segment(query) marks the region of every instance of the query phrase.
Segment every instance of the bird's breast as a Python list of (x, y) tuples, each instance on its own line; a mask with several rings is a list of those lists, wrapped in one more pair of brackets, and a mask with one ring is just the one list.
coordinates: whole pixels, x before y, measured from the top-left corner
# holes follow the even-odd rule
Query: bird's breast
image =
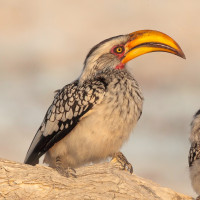
[[(140, 90), (136, 81), (132, 79), (130, 80), (123, 80), (115, 79), (107, 86), (107, 91), (104, 98), (102, 102), (94, 107), (89, 115), (84, 118), (80, 123), (80, 126), (85, 130), (84, 135), (87, 136), (86, 142), (89, 143), (92, 150), (90, 149), (94, 154), (99, 156), (99, 158), (105, 158), (120, 150), (123, 143), (127, 140), (129, 136), (140, 116), (142, 111), (143, 98)], [(95, 141), (94, 145), (92, 141)]]
[(51, 148), (50, 153), (52, 157), (56, 157), (58, 155), (63, 155), (66, 159), (66, 166), (77, 167), (83, 164), (90, 162), (95, 162), (106, 158), (119, 151), (122, 145), (128, 138), (130, 134), (141, 114), (142, 110), (142, 104), (143, 100), (142, 95), (137, 83), (134, 79), (124, 79), (115, 78), (108, 84), (106, 92), (104, 97), (101, 103), (96, 105), (85, 115), (81, 119), (75, 128), (64, 138), (56, 144)]
[(198, 160), (195, 160), (193, 164), (190, 168), (190, 172), (191, 182), (194, 189), (199, 195), (200, 193), (200, 159), (196, 159)]
[(111, 130), (120, 130), (122, 135), (123, 134), (129, 134), (133, 128), (140, 116), (142, 111), (143, 99), (141, 91), (136, 81), (132, 78), (123, 80), (123, 79), (116, 78), (108, 85), (108, 89), (103, 102), (102, 103), (99, 107), (102, 107), (102, 113), (104, 113), (104, 119), (105, 123), (109, 126)]

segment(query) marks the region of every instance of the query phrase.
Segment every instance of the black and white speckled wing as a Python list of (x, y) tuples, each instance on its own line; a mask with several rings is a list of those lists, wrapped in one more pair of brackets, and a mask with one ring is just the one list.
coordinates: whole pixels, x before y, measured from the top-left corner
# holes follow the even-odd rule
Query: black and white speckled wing
[(189, 167), (191, 167), (192, 166), (194, 161), (198, 159), (200, 159), (200, 143), (194, 142), (191, 144), (191, 147), (189, 153), (188, 161), (189, 163)]
[(102, 100), (104, 96), (106, 89), (106, 83), (102, 80), (97, 80), (93, 81), (88, 81), (81, 86), (78, 85), (78, 80), (66, 86), (61, 90), (57, 90), (52, 104), (49, 108), (42, 123), (33, 140), (27, 153), (24, 163), (29, 164), (35, 165), (39, 162), (39, 158), (47, 151), (57, 142), (66, 136), (78, 123), (81, 117), (89, 111), (95, 104), (99, 104)]

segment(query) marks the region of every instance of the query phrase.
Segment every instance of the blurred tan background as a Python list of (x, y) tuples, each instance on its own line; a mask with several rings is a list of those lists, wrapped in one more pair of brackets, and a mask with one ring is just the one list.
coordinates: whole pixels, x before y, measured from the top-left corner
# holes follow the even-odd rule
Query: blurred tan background
[(195, 196), (190, 184), (187, 159), (189, 148), (189, 141), (190, 123), (193, 115), (200, 107), (199, 94), (200, 82), (200, 28), (199, 23), (200, 1), (172, 0), (165, 1), (159, 0), (100, 0), (76, 0), (72, 1), (62, 0), (36, 0), (32, 1), (22, 0), (0, 0), (0, 133), (0, 157), (22, 162), (33, 138), (53, 97), (53, 92), (74, 80), (80, 75), (85, 57), (91, 47), (101, 41), (112, 36), (124, 34), (143, 29), (152, 29), (161, 31), (173, 37), (182, 48), (188, 60), (164, 53), (152, 53), (137, 58), (130, 62), (128, 66), (141, 86), (145, 98), (143, 114), (129, 141), (124, 146), (122, 150), (133, 165), (136, 174), (154, 181), (165, 187), (169, 187), (179, 192)]

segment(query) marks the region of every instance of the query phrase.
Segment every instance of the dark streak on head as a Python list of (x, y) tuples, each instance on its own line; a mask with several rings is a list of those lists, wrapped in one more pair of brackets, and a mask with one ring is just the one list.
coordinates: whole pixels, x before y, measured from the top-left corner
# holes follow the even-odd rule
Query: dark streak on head
[(195, 113), (194, 117), (197, 117), (197, 115), (200, 115), (200, 109)]
[(85, 60), (84, 63), (84, 67), (85, 65), (87, 60), (96, 49), (97, 49), (103, 44), (109, 41), (118, 37), (122, 36), (124, 35), (117, 35), (119, 36), (115, 36), (104, 40), (99, 43), (92, 48), (87, 55)]

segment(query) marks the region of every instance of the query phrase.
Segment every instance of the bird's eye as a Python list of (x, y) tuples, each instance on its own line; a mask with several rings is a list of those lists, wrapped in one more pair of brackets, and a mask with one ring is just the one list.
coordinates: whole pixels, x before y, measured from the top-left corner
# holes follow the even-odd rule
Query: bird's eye
[(114, 52), (118, 54), (120, 54), (124, 51), (124, 47), (122, 46), (118, 46), (114, 48)]

